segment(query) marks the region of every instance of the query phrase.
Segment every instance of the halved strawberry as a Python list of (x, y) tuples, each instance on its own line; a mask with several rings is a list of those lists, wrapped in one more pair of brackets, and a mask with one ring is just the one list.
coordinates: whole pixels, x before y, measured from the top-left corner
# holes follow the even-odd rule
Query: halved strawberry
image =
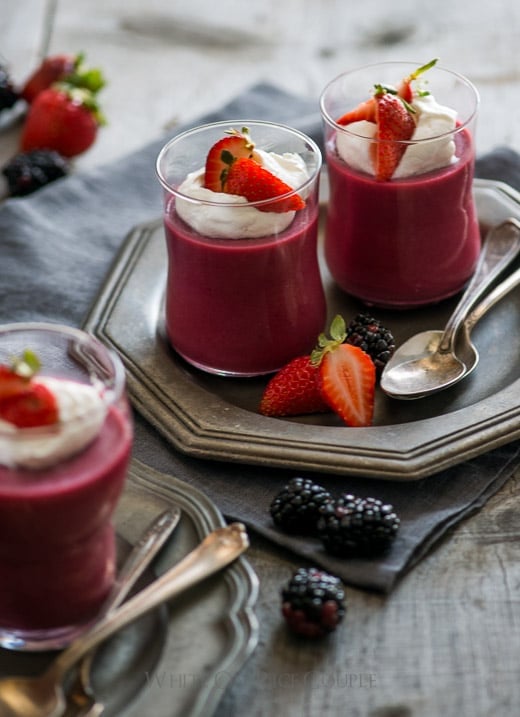
[(412, 82), (418, 78), (422, 74), (433, 67), (437, 62), (439, 58), (436, 58), (421, 66), (401, 81), (397, 89), (397, 94), (408, 103), (412, 102), (413, 96)]
[(26, 390), (29, 382), (29, 379), (18, 374), (11, 368), (4, 365), (0, 365), (0, 401), (21, 393)]
[(249, 136), (248, 128), (242, 128), (241, 132), (235, 129), (229, 130), (228, 135), (215, 143), (210, 150), (206, 159), (204, 181), (204, 186), (209, 189), (216, 192), (223, 192), (226, 181), (229, 168), (233, 161), (238, 158), (245, 157), (252, 158), (254, 154), (254, 144)]
[(372, 359), (359, 347), (343, 343), (346, 337), (346, 327), (342, 316), (336, 316), (331, 325), (329, 340), (324, 334), (320, 335), (317, 348), (312, 354), (312, 362), (319, 370), (319, 383), (321, 394), (328, 405), (348, 425), (354, 427), (371, 426), (373, 419), (375, 396), (376, 370)]
[[(236, 194), (244, 197), (251, 202), (259, 201), (283, 196), (293, 191), (294, 189), (252, 159), (246, 158), (241, 158), (234, 161), (228, 169), (225, 191), (232, 194)], [(297, 193), (290, 196), (258, 207), (258, 210), (277, 213), (300, 210), (305, 206), (305, 202)]]
[(266, 416), (290, 416), (326, 412), (330, 410), (322, 396), (318, 382), (319, 374), (318, 368), (311, 363), (310, 356), (301, 356), (292, 360), (272, 377), (266, 387), (259, 408), (260, 413)]
[(376, 180), (385, 181), (391, 179), (407, 147), (405, 142), (411, 138), (416, 127), (411, 108), (400, 97), (381, 86), (377, 86), (375, 96), (377, 110), (376, 114), (377, 120), (376, 142), (372, 147)]
[(24, 392), (1, 400), (0, 405), (0, 418), (13, 424), (18, 427), (23, 428), (51, 425), (58, 421), (58, 411), (56, 399), (49, 389), (42, 384), (35, 384), (31, 382)]
[(376, 105), (375, 98), (371, 97), (353, 109), (341, 116), (337, 121), (338, 124), (343, 125), (347, 125), (356, 122), (363, 121), (376, 122)]
[(19, 427), (32, 427), (56, 423), (59, 417), (57, 403), (55, 397), (44, 385), (32, 382), (32, 377), (38, 371), (40, 364), (38, 359), (32, 351), (25, 351), (22, 357), (14, 361), (12, 366), (0, 365), (0, 418)]

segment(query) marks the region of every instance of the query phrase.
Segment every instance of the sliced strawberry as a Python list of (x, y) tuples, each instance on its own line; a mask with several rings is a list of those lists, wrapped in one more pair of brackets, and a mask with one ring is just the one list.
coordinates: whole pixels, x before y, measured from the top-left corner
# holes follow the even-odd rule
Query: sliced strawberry
[(97, 135), (98, 127), (105, 122), (95, 98), (91, 92), (66, 85), (58, 84), (39, 93), (30, 108), (23, 129), (20, 148), (25, 152), (37, 149), (55, 150), (64, 157), (71, 157), (82, 153), (92, 145)]
[(4, 365), (0, 365), (0, 401), (11, 397), (26, 391), (29, 384), (29, 379), (18, 374), (11, 368)]
[(228, 172), (230, 166), (235, 159), (245, 157), (252, 158), (254, 153), (254, 144), (249, 136), (247, 128), (242, 128), (241, 133), (237, 130), (230, 130), (227, 136), (221, 139), (214, 144), (207, 155), (205, 167), (204, 186), (209, 189), (216, 192), (223, 192)]
[(376, 102), (374, 97), (372, 97), (367, 100), (343, 115), (336, 122), (341, 125), (347, 125), (356, 122), (363, 121), (376, 122)]
[(398, 95), (407, 102), (410, 103), (413, 98), (412, 82), (418, 78), (422, 74), (433, 67), (437, 62), (439, 58), (436, 58), (418, 68), (399, 83), (397, 90)]
[(31, 384), (23, 392), (0, 400), (0, 418), (13, 424), (18, 427), (23, 428), (51, 425), (58, 421), (58, 410), (55, 397), (43, 384)]
[(391, 179), (407, 147), (405, 142), (411, 138), (415, 129), (415, 122), (410, 107), (398, 96), (390, 92), (382, 86), (377, 86), (375, 97), (377, 108), (377, 120), (376, 143), (372, 146), (374, 157), (375, 176), (377, 180), (384, 181)]
[(267, 416), (287, 416), (326, 412), (330, 410), (323, 398), (318, 384), (319, 372), (318, 368), (312, 365), (309, 356), (302, 356), (292, 360), (273, 377), (266, 386), (260, 405), (260, 413)]
[[(252, 159), (246, 158), (240, 158), (233, 162), (228, 171), (225, 191), (232, 194), (236, 194), (245, 197), (250, 203), (283, 196), (294, 191), (291, 187)], [(297, 193), (293, 195), (259, 207), (258, 210), (278, 213), (301, 210), (305, 205), (304, 201)]]
[(373, 418), (375, 391), (375, 366), (369, 356), (360, 348), (347, 344), (342, 344), (335, 350), (326, 354), (320, 365), (320, 378), (321, 392), (329, 406), (347, 425), (355, 427), (371, 425)]
[(58, 421), (58, 409), (55, 397), (44, 385), (32, 382), (32, 377), (40, 369), (40, 363), (36, 355), (31, 350), (26, 350), (21, 357), (14, 360), (12, 366), (0, 365), (0, 418), (19, 427), (32, 427), (52, 424)]
[(371, 357), (359, 347), (344, 343), (347, 334), (345, 322), (341, 316), (336, 316), (332, 322), (330, 330), (331, 339), (321, 334), (318, 340), (318, 345), (311, 355), (311, 363), (319, 369), (318, 382), (322, 396), (331, 409), (348, 425), (353, 427), (368, 426), (372, 424), (375, 398), (376, 369)]

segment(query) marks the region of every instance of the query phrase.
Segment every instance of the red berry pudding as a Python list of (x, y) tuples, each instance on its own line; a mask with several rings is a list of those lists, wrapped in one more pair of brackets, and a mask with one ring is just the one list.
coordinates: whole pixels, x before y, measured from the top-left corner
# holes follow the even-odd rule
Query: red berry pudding
[(212, 373), (235, 376), (254, 376), (276, 371), (293, 356), (310, 352), (326, 318), (326, 303), (317, 259), (318, 185), (321, 157), (318, 147), (306, 136), (289, 128), (271, 123), (251, 122), (223, 122), (197, 128), (176, 137), (164, 147), (157, 160), (157, 172), (165, 194), (164, 224), (168, 257), (168, 270), (165, 300), (165, 324), (167, 336), (174, 349), (192, 365)]
[(116, 561), (115, 537), (111, 518), (124, 485), (132, 444), (132, 426), (124, 390), (124, 372), (120, 361), (93, 338), (80, 331), (48, 324), (13, 324), (0, 327), (0, 580), (3, 587), (0, 593), (0, 645), (13, 649), (38, 650), (62, 647), (81, 632), (96, 615), (114, 580)]
[[(474, 131), (478, 101), (476, 90), (465, 78), (436, 66), (436, 60), (418, 68), (404, 63), (384, 63), (345, 73), (327, 86), (321, 97), (330, 190), (325, 240), (325, 256), (331, 275), (342, 289), (366, 303), (389, 308), (411, 308), (438, 302), (460, 291), (473, 273), (480, 250), (480, 234), (472, 190), (475, 152)], [(367, 98), (366, 91), (371, 85), (373, 89)]]

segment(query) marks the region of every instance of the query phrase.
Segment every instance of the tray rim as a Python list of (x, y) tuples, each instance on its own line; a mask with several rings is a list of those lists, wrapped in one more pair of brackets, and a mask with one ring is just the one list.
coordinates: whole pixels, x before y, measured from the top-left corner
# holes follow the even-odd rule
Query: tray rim
[[(178, 450), (194, 457), (267, 466), (396, 480), (417, 480), (469, 459), (520, 437), (520, 401), (511, 400), (520, 390), (520, 380), (475, 404), (446, 414), (407, 423), (360, 428), (317, 426), (264, 417), (228, 403), (192, 381), (185, 364), (177, 364), (170, 353), (164, 358), (171, 363), (167, 394), (161, 381), (157, 381), (134, 358), (130, 349), (119, 341), (111, 319), (114, 310), (124, 298), (125, 282), (134, 272), (154, 233), (162, 229), (161, 218), (136, 226), (126, 238), (83, 326), (120, 354), (126, 368), (130, 398), (136, 409)], [(475, 190), (488, 190), (520, 206), (520, 194), (502, 181), (474, 179)], [(158, 342), (156, 329), (155, 348)]]

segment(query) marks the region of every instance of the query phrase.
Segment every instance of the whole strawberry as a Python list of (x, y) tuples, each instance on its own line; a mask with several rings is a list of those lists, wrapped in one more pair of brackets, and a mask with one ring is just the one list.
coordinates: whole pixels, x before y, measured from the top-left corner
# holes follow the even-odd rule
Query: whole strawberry
[(84, 55), (59, 54), (46, 57), (30, 76), (21, 90), (21, 95), (30, 105), (41, 92), (57, 82), (64, 82), (75, 87), (86, 89), (95, 94), (104, 86), (105, 82), (101, 69), (87, 67), (84, 61)]
[(40, 92), (30, 107), (28, 115), (23, 128), (21, 140), (21, 149), (25, 152), (37, 149), (46, 149), (53, 150), (65, 157), (73, 157), (87, 150), (95, 141), (99, 127), (105, 122), (94, 94), (87, 90), (76, 88), (66, 84), (57, 84)]

